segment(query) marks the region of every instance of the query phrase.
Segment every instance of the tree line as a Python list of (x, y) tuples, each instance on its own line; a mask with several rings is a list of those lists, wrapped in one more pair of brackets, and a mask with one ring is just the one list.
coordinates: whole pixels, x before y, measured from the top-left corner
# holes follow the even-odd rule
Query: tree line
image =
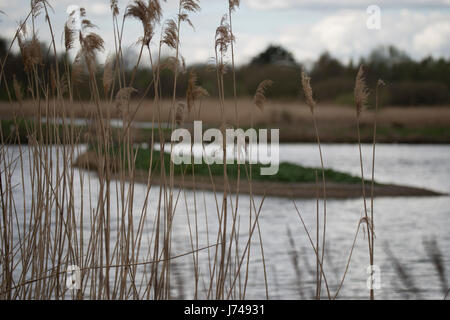
[[(428, 57), (418, 61), (411, 58), (405, 53), (392, 46), (376, 48), (367, 56), (356, 62), (343, 63), (325, 51), (310, 67), (311, 83), (314, 89), (315, 98), (321, 102), (344, 104), (351, 104), (353, 97), (354, 79), (360, 64), (364, 64), (367, 83), (372, 88), (378, 79), (383, 79), (387, 85), (382, 95), (382, 104), (406, 106), (450, 104), (450, 59)], [(280, 46), (272, 45), (253, 58), (248, 64), (236, 68), (236, 84), (238, 97), (252, 97), (261, 80), (270, 79), (275, 82), (266, 95), (270, 99), (294, 100), (301, 97), (300, 75), (303, 65), (295, 60), (292, 53)], [(13, 79), (22, 84), (22, 88), (26, 87), (27, 80), (21, 53), (10, 52), (4, 65), (4, 78), (1, 82), (0, 93), (0, 100), (16, 99), (13, 88)], [(213, 98), (217, 95), (217, 83), (214, 68), (206, 64), (197, 64), (183, 68), (178, 77), (177, 94), (181, 99), (186, 91), (190, 72), (195, 72), (198, 78), (198, 84), (205, 88)], [(40, 72), (45, 77), (50, 77), (54, 63), (54, 57), (46, 44), (40, 43), (41, 51)], [(150, 68), (140, 67), (136, 73), (134, 87), (142, 93), (151, 86), (152, 74)], [(169, 68), (161, 68), (160, 87), (162, 97), (171, 97), (172, 93), (173, 71)], [(76, 98), (89, 99), (90, 91), (86, 82), (81, 81), (75, 85)], [(225, 75), (225, 97), (233, 97), (232, 71), (228, 69)], [(3, 62), (7, 53), (8, 43), (5, 39), (0, 39), (0, 57)], [(65, 57), (63, 53), (57, 57), (63, 71), (66, 57)], [(97, 68), (99, 82), (102, 75), (102, 65)], [(133, 66), (131, 62), (128, 74), (131, 76)], [(151, 98), (152, 90), (148, 90), (148, 97)], [(23, 91), (25, 97), (32, 93)]]

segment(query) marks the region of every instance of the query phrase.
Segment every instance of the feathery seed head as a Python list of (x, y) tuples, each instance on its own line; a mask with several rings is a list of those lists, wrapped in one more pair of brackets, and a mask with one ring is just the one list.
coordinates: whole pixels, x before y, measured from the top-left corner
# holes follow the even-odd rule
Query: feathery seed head
[(361, 113), (363, 108), (367, 105), (368, 98), (369, 96), (369, 92), (365, 82), (365, 78), (363, 72), (363, 66), (361, 65), (357, 74), (356, 79), (354, 91), (354, 96), (357, 114), (358, 118), (359, 117)]
[(117, 2), (119, 1), (117, 0), (111, 0), (110, 3), (110, 5), (113, 16), (115, 16), (119, 15), (119, 11)]
[(64, 33), (65, 47), (66, 51), (68, 51), (73, 48), (75, 32), (72, 28), (69, 27), (67, 23), (66, 23), (64, 27)]
[(189, 75), (188, 86), (186, 93), (186, 102), (188, 110), (189, 114), (190, 113), (194, 105), (196, 100), (203, 98), (209, 95), (206, 89), (202, 88), (202, 87), (197, 85), (197, 75), (192, 70)]
[(234, 11), (236, 8), (240, 6), (240, 0), (229, 0), (229, 7), (230, 11)]
[(79, 36), (80, 34), (81, 54), (85, 59), (88, 70), (91, 75), (95, 73), (96, 53), (98, 51), (104, 51), (104, 42), (102, 38), (98, 34), (94, 33), (90, 33), (85, 36), (84, 37), (80, 31)]
[(162, 43), (166, 44), (169, 48), (176, 49), (178, 43), (177, 26), (176, 22), (172, 19), (171, 19), (166, 22), (166, 26), (164, 30), (164, 34), (163, 36)]
[(222, 16), (221, 21), (219, 27), (217, 27), (215, 37), (215, 47), (216, 51), (220, 52), (222, 55), (226, 53), (228, 49), (228, 47), (234, 39), (234, 37), (232, 36), (229, 23), (227, 21), (228, 17), (226, 14)]
[(150, 0), (146, 3), (142, 0), (134, 0), (132, 4), (128, 5), (125, 15), (125, 17), (131, 17), (136, 19), (140, 21), (143, 27), (144, 33), (144, 44), (148, 46), (154, 34), (154, 27), (156, 23), (159, 23), (162, 16), (162, 9), (159, 0)]
[(124, 87), (126, 88), (122, 88), (117, 92), (116, 97), (116, 107), (119, 112), (123, 115), (126, 115), (125, 110), (128, 110), (129, 103), (132, 92), (133, 93), (138, 91), (135, 88), (131, 87)]
[(313, 98), (313, 92), (310, 83), (310, 77), (303, 71), (302, 70), (301, 78), (303, 90), (305, 97), (306, 102), (310, 108), (311, 112), (314, 113), (314, 111), (316, 103)]
[(184, 58), (180, 57), (182, 58), (182, 61), (176, 59), (175, 57), (171, 56), (162, 61), (160, 65), (160, 69), (166, 69), (170, 70), (175, 73), (175, 72), (179, 72), (180, 70), (184, 70), (184, 61), (183, 63)]
[(44, 7), (44, 5), (50, 6), (46, 0), (32, 0), (30, 3), (32, 10), (32, 14), (35, 18), (36, 17), (41, 13), (41, 11)]
[(181, 11), (191, 12), (195, 12), (200, 10), (199, 0), (180, 0), (180, 5)]
[(179, 126), (183, 123), (184, 119), (184, 111), (186, 107), (186, 103), (184, 102), (179, 101), (177, 107), (175, 117), (176, 124)]
[(254, 104), (262, 111), (263, 111), (266, 98), (265, 93), (268, 88), (273, 85), (273, 81), (271, 80), (266, 79), (259, 84), (253, 99)]
[(89, 20), (88, 19), (84, 19), (81, 21), (81, 25), (84, 32), (87, 29), (92, 28), (90, 29), (95, 28), (99, 28)]
[[(91, 75), (95, 74), (96, 51), (104, 51), (104, 41), (101, 36), (95, 33), (91, 32), (87, 32), (88, 29), (97, 28), (91, 21), (87, 19), (83, 19), (81, 23), (81, 30), (77, 30), (79, 37), (79, 42), (81, 47), (73, 64), (77, 63), (77, 59), (80, 60), (82, 56), (85, 61), (88, 70)], [(66, 40), (67, 44), (66, 48), (70, 48), (73, 37), (67, 37)], [(79, 8), (80, 16), (85, 18), (86, 14), (86, 10), (83, 8)], [(80, 68), (76, 74), (82, 72), (82, 68)], [(78, 64), (81, 62), (78, 60)]]
[(17, 35), (18, 44), (20, 49), (24, 66), (27, 72), (31, 71), (34, 65), (40, 64), (42, 61), (42, 54), (40, 45), (36, 35), (33, 35), (31, 39), (27, 39), (27, 34), (26, 23), (22, 23), (20, 29)]

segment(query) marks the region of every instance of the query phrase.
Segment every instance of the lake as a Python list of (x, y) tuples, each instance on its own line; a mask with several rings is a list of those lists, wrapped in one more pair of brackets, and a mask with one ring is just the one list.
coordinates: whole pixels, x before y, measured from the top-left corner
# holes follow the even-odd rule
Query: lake
[[(416, 197), (376, 198), (374, 202), (375, 248), (375, 264), (379, 269), (381, 287), (375, 290), (375, 297), (382, 299), (416, 298), (442, 299), (450, 283), (442, 284), (431, 258), (430, 241), (436, 241), (445, 270), (446, 282), (450, 277), (450, 196)], [(285, 198), (267, 197), (264, 201), (259, 217), (269, 289), (269, 299), (310, 299), (314, 297), (316, 275), (315, 256), (293, 202), (296, 204), (311, 234), (315, 240), (316, 199), (289, 200)], [(445, 193), (450, 193), (450, 145), (377, 144), (376, 154), (375, 179), (379, 182), (423, 187)], [(327, 200), (327, 225), (324, 270), (331, 295), (336, 292), (345, 268), (358, 225), (363, 213), (363, 199)], [(194, 220), (198, 219), (199, 248), (215, 242), (210, 236), (217, 234), (218, 223), (215, 197), (212, 192), (197, 191), (194, 198), (194, 191), (187, 190), (174, 195), (179, 196), (174, 219), (173, 255), (182, 254), (191, 250), (189, 230), (194, 228)], [(369, 264), (367, 237), (361, 229), (358, 235), (346, 278), (338, 297), (342, 299), (368, 299), (369, 293), (366, 284), (368, 277), (367, 268)], [(358, 145), (350, 144), (323, 144), (324, 166), (360, 176)], [(73, 194), (78, 217), (83, 212), (89, 212), (98, 197), (98, 180), (93, 172), (84, 172), (74, 169), (75, 175), (84, 177), (83, 184), (78, 177), (74, 179)], [(265, 299), (265, 283), (258, 233), (253, 233), (246, 299)], [(173, 260), (173, 298), (193, 298), (192, 283), (193, 276), (192, 255), (187, 255)], [(316, 144), (280, 144), (280, 161), (287, 161), (306, 166), (321, 166)], [(12, 176), (14, 200), (19, 214), (23, 214), (31, 205), (29, 176), (25, 175), (25, 208), (23, 202), (21, 165), (17, 165)], [(239, 229), (241, 239), (248, 239), (248, 224), (250, 208), (250, 196), (239, 195)], [(159, 195), (159, 188), (154, 185), (150, 191), (145, 230), (150, 234)], [(136, 227), (139, 220), (147, 189), (144, 184), (135, 184), (133, 207)], [(371, 145), (363, 145), (365, 179), (370, 178), (371, 170)], [(208, 249), (199, 253), (201, 277), (209, 278)], [(31, 159), (27, 146), (21, 146), (25, 150), (23, 158), (24, 171), (27, 172)], [(17, 146), (7, 146), (7, 154), (13, 162), (19, 151)], [(50, 156), (58, 157), (56, 150), (63, 147), (49, 146)], [(144, 241), (141, 259), (146, 260), (145, 250), (150, 241)], [(112, 201), (112, 213), (121, 205)], [(257, 207), (261, 201), (260, 196), (253, 198)], [(322, 298), (326, 298), (326, 288), (322, 285)], [(112, 188), (111, 199), (115, 199), (116, 189)], [(200, 297), (204, 297), (204, 287), (200, 286)], [(112, 231), (118, 224), (112, 219)], [(207, 229), (205, 215), (209, 218)], [(318, 206), (322, 213), (322, 201)], [(81, 205), (82, 193), (85, 201)], [(234, 196), (230, 201), (234, 207)], [(86, 223), (85, 230), (90, 230)], [(240, 244), (241, 250), (246, 245)]]

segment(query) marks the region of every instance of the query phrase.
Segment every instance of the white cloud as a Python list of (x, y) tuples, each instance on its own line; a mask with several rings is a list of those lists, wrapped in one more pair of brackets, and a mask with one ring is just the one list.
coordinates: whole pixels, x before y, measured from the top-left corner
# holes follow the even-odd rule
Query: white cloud
[(413, 37), (413, 47), (415, 51), (424, 55), (431, 54), (435, 56), (449, 55), (450, 49), (450, 24), (449, 20), (443, 21), (434, 22), (429, 25), (419, 32)]
[(94, 2), (88, 7), (86, 8), (89, 8), (89, 12), (97, 16), (110, 15), (111, 13), (110, 6), (103, 2)]
[(371, 0), (338, 0), (340, 1), (332, 0), (245, 0), (245, 2), (249, 8), (263, 10), (295, 8), (318, 9), (324, 10), (329, 9), (334, 9), (357, 8), (366, 7), (373, 4), (380, 6), (382, 8), (437, 8), (448, 7), (450, 4), (450, 0), (398, 0), (394, 1), (390, 0), (379, 0), (375, 1)]
[(426, 14), (405, 10), (398, 13), (391, 13), (382, 15), (381, 30), (367, 30), (366, 25), (366, 14), (358, 10), (343, 10), (327, 16), (312, 24), (299, 24), (284, 27), (280, 32), (280, 42), (292, 50), (299, 60), (310, 59), (316, 59), (318, 54), (324, 51), (328, 51), (334, 56), (344, 61), (366, 55), (373, 49), (382, 45), (394, 45), (414, 58), (419, 59), (429, 55), (450, 57), (450, 13), (441, 13), (437, 12)]

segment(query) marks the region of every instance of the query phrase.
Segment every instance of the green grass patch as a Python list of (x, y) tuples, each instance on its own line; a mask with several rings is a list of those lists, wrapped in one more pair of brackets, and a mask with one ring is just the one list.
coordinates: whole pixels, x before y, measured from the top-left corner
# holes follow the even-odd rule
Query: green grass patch
[[(279, 166), (279, 170), (277, 174), (273, 175), (261, 175), (259, 170), (263, 167), (268, 167), (268, 164), (251, 164), (252, 179), (256, 181), (281, 182), (288, 183), (314, 183), (316, 180), (316, 172), (320, 183), (322, 175), (320, 168), (305, 167), (287, 162), (282, 162)], [(186, 164), (174, 165), (174, 173), (179, 176), (183, 173), (187, 176), (191, 176), (194, 171), (197, 176), (209, 176), (210, 171), (213, 176), (223, 176), (223, 164), (216, 164), (208, 165), (203, 163), (201, 164)], [(361, 179), (352, 175), (330, 169), (325, 169), (325, 177), (327, 182), (342, 183), (360, 183)], [(143, 149), (133, 150), (136, 154), (135, 168), (139, 170), (149, 170), (150, 164), (151, 153), (150, 149)], [(153, 151), (153, 155), (152, 168), (153, 172), (160, 172), (161, 168), (160, 151)], [(238, 165), (235, 163), (227, 165), (227, 174), (230, 179), (237, 179), (238, 175)], [(246, 179), (250, 172), (250, 164), (240, 165), (240, 173), (241, 179)], [(164, 167), (167, 174), (169, 174), (170, 162), (170, 154), (164, 154)], [(117, 148), (114, 156), (119, 156), (119, 151)]]

